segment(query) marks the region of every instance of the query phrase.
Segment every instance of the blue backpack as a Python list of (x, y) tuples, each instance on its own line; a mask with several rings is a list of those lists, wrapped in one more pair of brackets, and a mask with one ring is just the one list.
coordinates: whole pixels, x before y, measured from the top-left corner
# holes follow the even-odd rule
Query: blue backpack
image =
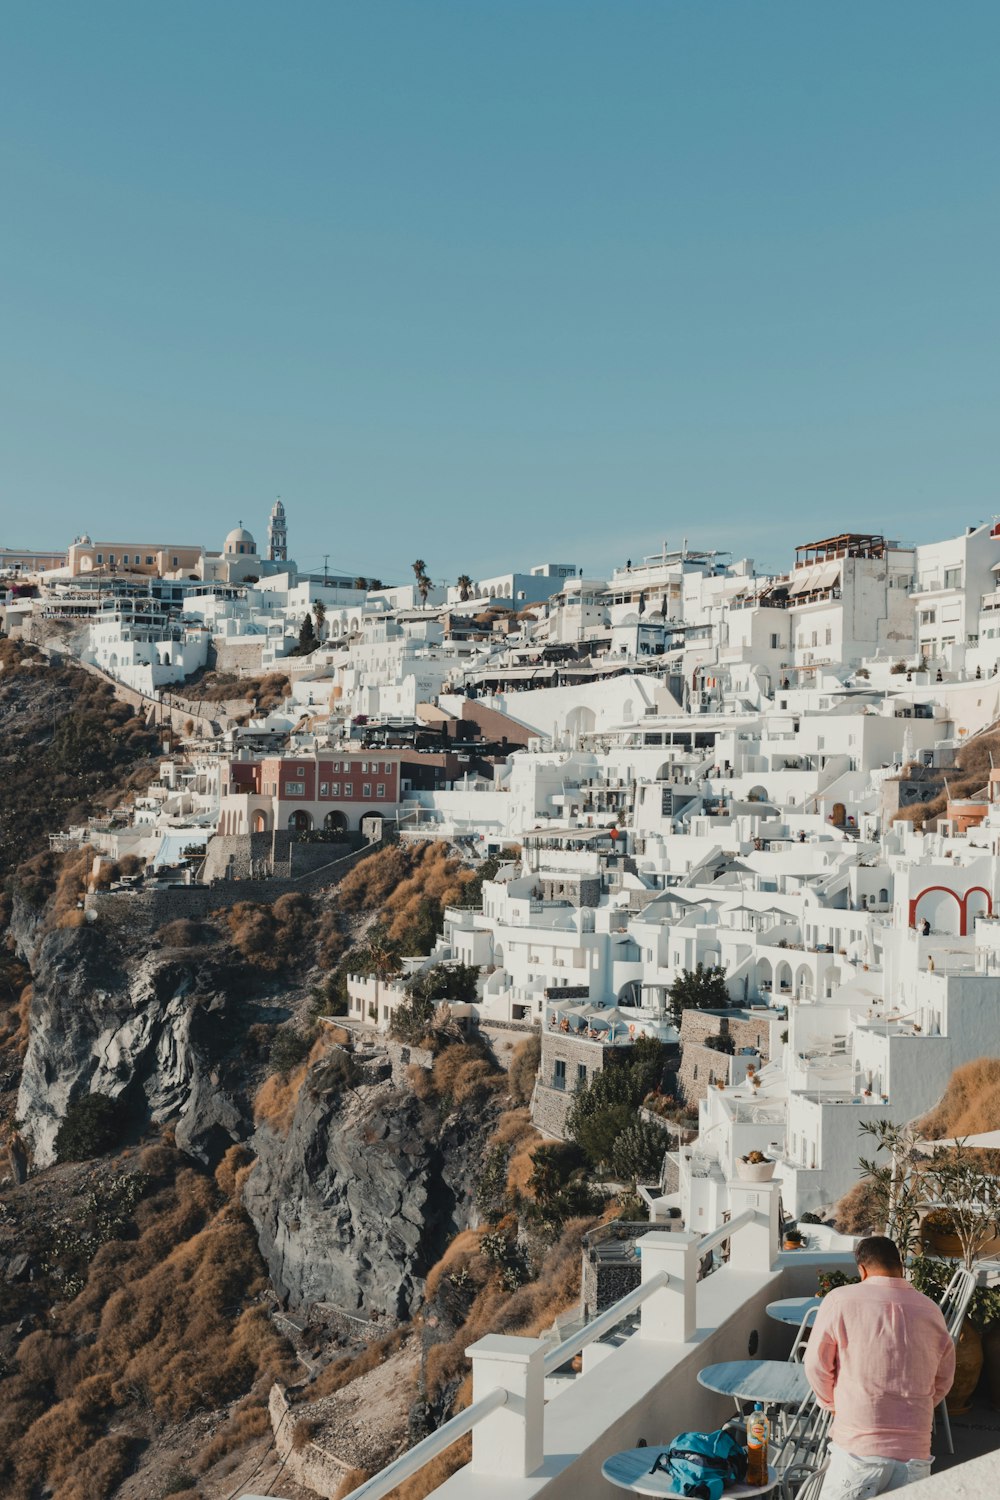
[(679, 1495), (707, 1500), (720, 1500), (726, 1485), (744, 1480), (747, 1468), (747, 1452), (725, 1428), (711, 1433), (690, 1432), (679, 1435), (658, 1456), (650, 1471), (667, 1473), (672, 1488)]

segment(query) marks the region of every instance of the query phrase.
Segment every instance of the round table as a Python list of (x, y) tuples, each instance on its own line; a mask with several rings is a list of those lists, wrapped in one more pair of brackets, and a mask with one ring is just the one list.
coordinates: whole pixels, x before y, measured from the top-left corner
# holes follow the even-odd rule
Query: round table
[[(669, 1485), (669, 1476), (664, 1472), (649, 1473), (653, 1464), (664, 1448), (649, 1446), (620, 1452), (609, 1457), (602, 1466), (602, 1475), (612, 1484), (640, 1495), (658, 1497), (658, 1500), (684, 1500)], [(763, 1495), (774, 1489), (778, 1482), (778, 1475), (769, 1467), (767, 1484), (755, 1486), (739, 1483), (725, 1487), (724, 1500)]]
[(768, 1315), (775, 1320), (798, 1327), (808, 1311), (821, 1305), (821, 1299), (817, 1297), (799, 1297), (782, 1299), (768, 1304), (766, 1310)]
[(707, 1389), (742, 1400), (773, 1404), (798, 1406), (810, 1396), (811, 1390), (803, 1365), (798, 1363), (772, 1360), (745, 1360), (705, 1366), (697, 1375), (698, 1382)]

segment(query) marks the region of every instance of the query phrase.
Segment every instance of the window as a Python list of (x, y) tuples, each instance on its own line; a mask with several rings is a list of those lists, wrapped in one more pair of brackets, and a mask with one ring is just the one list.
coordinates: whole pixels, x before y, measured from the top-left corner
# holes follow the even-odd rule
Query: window
[(285, 796), (289, 797), (304, 796), (304, 785), (297, 781), (285, 782)]
[(935, 623), (936, 619), (936, 612), (933, 608), (919, 611), (919, 621), (921, 625), (931, 625)]
[(826, 627), (825, 634), (825, 644), (830, 645), (832, 642), (832, 627)]
[(951, 588), (958, 589), (962, 587), (962, 567), (944, 568), (944, 587), (947, 589)]
[(391, 774), (392, 770), (392, 763), (384, 763), (383, 769), (385, 774), (387, 775)]
[(329, 796), (329, 783), (325, 782), (321, 782), (319, 785), (319, 797), (324, 798)]
[(368, 773), (369, 767), (367, 762), (362, 762), (361, 769), (362, 773), (364, 774)]
[(554, 1063), (553, 1078), (553, 1086), (558, 1089), (564, 1089), (566, 1082), (566, 1063), (562, 1060), (558, 1060)]
[(577, 1064), (577, 1081), (578, 1085), (585, 1085), (587, 1081), (587, 1069), (585, 1064)]
[(305, 777), (305, 767), (297, 767), (295, 773), (295, 775), (300, 779)]
[(780, 645), (780, 638), (778, 634), (772, 633), (770, 636), (770, 645), (771, 649), (779, 649)]
[(96, 556), (96, 562), (98, 566), (102, 566), (104, 561), (103, 554), (99, 553)]
[(376, 787), (376, 798), (384, 798), (386, 794), (384, 783), (378, 783)]
[(177, 556), (172, 557), (172, 566), (176, 568), (179, 564), (179, 560)]
[(350, 798), (354, 796), (353, 783), (351, 782), (344, 782), (343, 794), (345, 798)]
[(152, 555), (147, 555), (145, 558), (145, 563), (148, 567), (154, 564), (154, 559)]
[(340, 793), (340, 782), (334, 782), (330, 784), (330, 795), (333, 797), (339, 797)]
[(364, 782), (362, 790), (362, 797), (366, 799), (371, 798), (372, 793), (371, 788), (371, 782)]
[(818, 645), (818, 631), (811, 631), (811, 642), (810, 644), (814, 647)]

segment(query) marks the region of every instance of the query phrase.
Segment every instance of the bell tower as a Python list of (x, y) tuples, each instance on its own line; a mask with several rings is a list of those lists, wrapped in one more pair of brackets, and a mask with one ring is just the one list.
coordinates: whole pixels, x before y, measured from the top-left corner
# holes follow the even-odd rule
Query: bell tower
[(286, 519), (284, 507), (279, 496), (271, 510), (268, 528), (268, 557), (270, 561), (287, 562), (287, 540)]

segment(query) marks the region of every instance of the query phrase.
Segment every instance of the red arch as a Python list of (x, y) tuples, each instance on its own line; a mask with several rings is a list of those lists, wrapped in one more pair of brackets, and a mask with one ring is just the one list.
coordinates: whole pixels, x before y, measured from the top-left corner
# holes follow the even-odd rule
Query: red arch
[(960, 936), (968, 935), (968, 902), (970, 895), (976, 892), (986, 895), (987, 901), (987, 915), (993, 915), (993, 906), (991, 893), (984, 887), (970, 887), (962, 897), (950, 888), (938, 885), (926, 888), (909, 902), (909, 926), (914, 927), (916, 923), (916, 912), (919, 902), (925, 895), (938, 891), (951, 895), (958, 902), (960, 914)]

